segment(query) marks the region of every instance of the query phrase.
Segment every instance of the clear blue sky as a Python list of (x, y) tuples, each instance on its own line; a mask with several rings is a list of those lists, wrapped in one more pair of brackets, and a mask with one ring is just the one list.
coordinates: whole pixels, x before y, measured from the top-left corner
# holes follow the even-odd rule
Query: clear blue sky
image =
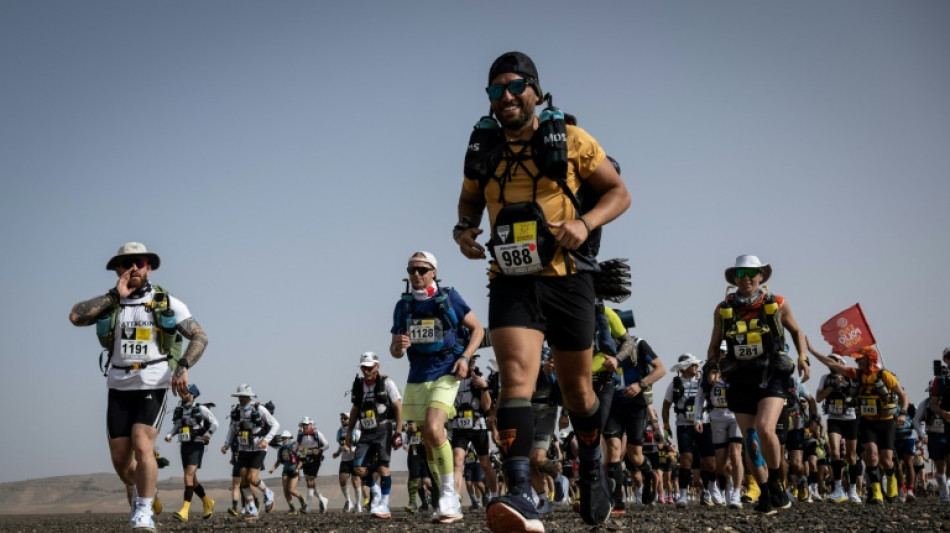
[[(603, 257), (630, 257), (637, 328), (670, 366), (681, 352), (705, 353), (715, 305), (726, 291), (722, 272), (741, 253), (755, 253), (774, 267), (771, 289), (787, 297), (807, 334), (818, 340), (820, 324), (839, 310), (861, 301), (886, 360), (919, 402), (934, 359), (946, 345), (950, 228), (950, 4), (938, 1), (740, 2), (229, 2), (7, 1), (0, 4), (0, 284), (5, 304), (0, 307), (2, 428), (0, 481), (111, 470), (104, 434), (105, 383), (97, 370), (98, 345), (92, 328), (74, 328), (66, 318), (73, 303), (104, 293), (116, 280), (104, 265), (123, 241), (139, 240), (162, 256), (163, 265), (152, 277), (186, 302), (210, 336), (208, 351), (191, 376), (224, 419), (233, 389), (244, 381), (277, 406), (276, 417), (290, 429), (307, 414), (330, 436), (364, 349), (384, 355), (383, 369), (404, 383), (407, 365), (386, 356), (392, 307), (402, 289), (406, 257), (423, 248), (438, 255), (441, 278), (459, 289), (484, 322), (487, 310), (485, 264), (464, 259), (450, 239), (468, 133), (489, 105), (483, 90), (491, 60), (511, 48), (525, 51), (537, 61), (542, 86), (619, 160), (634, 206), (606, 230)], [(227, 477), (226, 459), (213, 452), (202, 468), (206, 479)], [(161, 476), (180, 475), (175, 446), (160, 443), (174, 465)]]

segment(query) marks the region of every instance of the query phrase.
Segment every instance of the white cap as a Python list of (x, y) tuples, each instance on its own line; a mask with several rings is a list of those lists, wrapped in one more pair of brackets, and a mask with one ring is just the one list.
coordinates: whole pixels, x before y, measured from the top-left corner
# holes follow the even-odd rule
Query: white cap
[(437, 260), (433, 254), (429, 252), (425, 251), (420, 251), (412, 254), (412, 255), (409, 259), (408, 263), (417, 262), (425, 262), (431, 265), (432, 269), (438, 269), (438, 265)]
[(281, 433), (280, 437), (283, 438), (292, 438), (292, 435), (290, 431), (286, 430), (285, 430)]
[(371, 367), (379, 364), (379, 360), (377, 355), (372, 351), (362, 353), (360, 357), (360, 367)]
[(301, 426), (309, 425), (313, 425), (313, 420), (308, 416), (304, 416), (300, 423)]

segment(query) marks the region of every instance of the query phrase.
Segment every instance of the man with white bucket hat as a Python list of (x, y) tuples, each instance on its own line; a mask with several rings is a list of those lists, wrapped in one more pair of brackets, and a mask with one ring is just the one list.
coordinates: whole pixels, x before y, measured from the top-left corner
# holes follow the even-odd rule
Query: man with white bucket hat
[(771, 293), (764, 284), (772, 274), (772, 267), (753, 255), (739, 255), (734, 266), (725, 269), (724, 275), (731, 288), (735, 287), (717, 307), (714, 313), (714, 324), (707, 352), (710, 359), (716, 356), (722, 341), (726, 341), (727, 351), (720, 363), (720, 370), (727, 385), (727, 402), (746, 438), (747, 451), (754, 457), (760, 452), (768, 475), (763, 475), (761, 467), (752, 470), (762, 491), (755, 508), (756, 512), (767, 514), (790, 507), (791, 503), (781, 485), (781, 450), (776, 432), (776, 424), (784, 407), (789, 381), (796, 367), (787, 355), (785, 330), (789, 331), (798, 354), (798, 370), (805, 382), (808, 378), (807, 340), (798, 325), (787, 301), (781, 296)]
[[(132, 508), (130, 524), (132, 531), (155, 531), (153, 514), (158, 508), (156, 499), (157, 465), (154, 453), (154, 445), (165, 411), (167, 389), (171, 387), (174, 395), (188, 392), (188, 369), (200, 360), (209, 338), (193, 317), (188, 307), (161, 287), (150, 283), (149, 275), (161, 265), (160, 257), (139, 242), (128, 242), (107, 262), (106, 269), (115, 271), (118, 281), (106, 294), (75, 304), (70, 313), (70, 322), (77, 326), (95, 325), (101, 347), (100, 366), (107, 378), (107, 433), (113, 466), (130, 493)], [(183, 350), (183, 338), (188, 339), (187, 348)]]
[(263, 492), (265, 499), (265, 512), (269, 512), (274, 507), (274, 494), (259, 477), (259, 471), (263, 469), (267, 446), (278, 434), (281, 426), (266, 407), (257, 402), (251, 402), (256, 396), (249, 384), (241, 384), (232, 396), (238, 398), (238, 404), (232, 407), (230, 418), (231, 422), (225, 444), (221, 449), (222, 454), (226, 453), (231, 445), (238, 449), (237, 465), (241, 474), (240, 488), (245, 500), (244, 519), (253, 520), (259, 517), (254, 496), (254, 488)]

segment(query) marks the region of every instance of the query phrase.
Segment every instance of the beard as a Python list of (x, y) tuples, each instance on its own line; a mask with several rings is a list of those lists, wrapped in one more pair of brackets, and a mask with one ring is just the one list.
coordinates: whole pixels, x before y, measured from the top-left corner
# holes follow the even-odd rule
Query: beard
[(525, 109), (522, 108), (517, 116), (509, 120), (499, 118), (499, 122), (502, 124), (503, 128), (515, 132), (517, 132), (522, 130), (532, 122), (533, 114), (527, 113)]
[(130, 276), (128, 282), (128, 287), (134, 291), (141, 288), (145, 286), (148, 281), (147, 275), (142, 275), (137, 277), (135, 276)]

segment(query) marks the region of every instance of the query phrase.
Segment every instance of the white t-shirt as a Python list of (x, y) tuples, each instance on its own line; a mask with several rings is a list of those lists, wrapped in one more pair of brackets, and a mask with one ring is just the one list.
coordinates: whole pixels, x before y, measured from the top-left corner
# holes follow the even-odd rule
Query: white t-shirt
[[(169, 387), (172, 373), (167, 363), (156, 363), (139, 370), (126, 370), (115, 368), (117, 366), (127, 367), (131, 364), (165, 358), (166, 356), (159, 353), (159, 345), (160, 325), (154, 323), (153, 311), (145, 305), (153, 300), (154, 289), (150, 289), (141, 299), (121, 298), (119, 311), (116, 321), (112, 354), (110, 361), (112, 366), (109, 372), (107, 383), (108, 388), (126, 391), (135, 390), (163, 389)], [(178, 299), (169, 295), (169, 306), (175, 314), (176, 324), (192, 317), (188, 307)]]

